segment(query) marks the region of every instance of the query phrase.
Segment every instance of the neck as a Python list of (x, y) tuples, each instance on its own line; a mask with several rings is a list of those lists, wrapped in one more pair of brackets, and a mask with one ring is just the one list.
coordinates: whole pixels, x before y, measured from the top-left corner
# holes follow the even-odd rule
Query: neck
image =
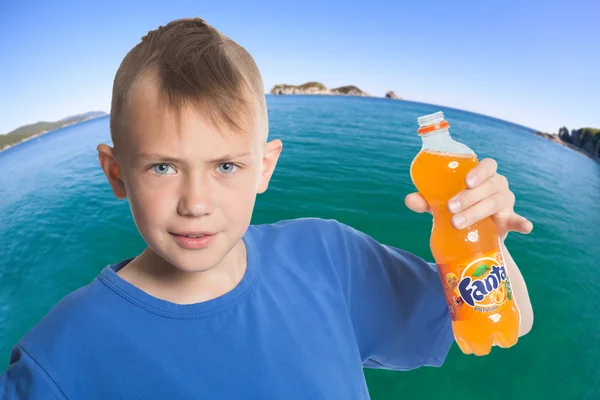
[(208, 301), (219, 297), (235, 288), (244, 276), (247, 267), (246, 248), (244, 243), (241, 239), (222, 260), (219, 264), (205, 271), (195, 272), (182, 271), (161, 257), (148, 247), (137, 257), (118, 272), (121, 277), (133, 285), (153, 296), (163, 300), (178, 304), (191, 304)]

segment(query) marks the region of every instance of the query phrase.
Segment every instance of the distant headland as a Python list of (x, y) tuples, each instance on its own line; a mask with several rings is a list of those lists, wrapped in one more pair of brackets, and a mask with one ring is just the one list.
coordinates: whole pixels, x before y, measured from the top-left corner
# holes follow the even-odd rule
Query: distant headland
[(543, 137), (557, 143), (571, 148), (590, 157), (594, 160), (600, 163), (600, 129), (592, 128), (581, 128), (576, 130), (574, 129), (570, 131), (565, 127), (560, 127), (558, 134), (553, 134), (542, 132), (535, 132), (536, 135)]
[(20, 127), (6, 134), (0, 134), (0, 152), (18, 144), (34, 138), (51, 131), (70, 125), (92, 119), (108, 115), (107, 113), (100, 111), (94, 111), (68, 117), (59, 121), (51, 122), (42, 121)]
[[(312, 81), (314, 82), (308, 82), (300, 85), (278, 84), (272, 87), (269, 94), (280, 95), (300, 94), (317, 95), (327, 95), (350, 96), (371, 97), (375, 97), (368, 93), (353, 85), (350, 85), (329, 89), (323, 83)], [(392, 99), (396, 99), (400, 100), (401, 98), (392, 91), (387, 91), (384, 97)]]

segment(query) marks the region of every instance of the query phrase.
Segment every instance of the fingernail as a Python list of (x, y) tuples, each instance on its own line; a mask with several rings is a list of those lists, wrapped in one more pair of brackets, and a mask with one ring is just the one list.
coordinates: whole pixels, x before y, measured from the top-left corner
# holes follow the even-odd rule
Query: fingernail
[(466, 181), (468, 186), (470, 187), (474, 187), (477, 183), (477, 177), (474, 175), (468, 175)]
[(529, 221), (525, 224), (525, 228), (527, 232), (531, 232), (533, 228), (533, 224)]
[(449, 210), (454, 213), (460, 211), (460, 201), (456, 200), (451, 200), (448, 205)]
[(461, 228), (463, 225), (465, 221), (465, 219), (464, 217), (460, 215), (457, 215), (452, 218), (453, 223), (456, 228)]

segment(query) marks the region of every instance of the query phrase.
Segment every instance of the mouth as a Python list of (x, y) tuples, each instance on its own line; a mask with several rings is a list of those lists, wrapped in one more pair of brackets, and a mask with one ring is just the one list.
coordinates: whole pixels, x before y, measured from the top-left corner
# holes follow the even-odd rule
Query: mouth
[(216, 239), (218, 232), (168, 232), (171, 234), (178, 245), (186, 249), (201, 249), (209, 247)]
[(175, 236), (187, 237), (192, 239), (201, 238), (207, 236), (213, 236), (216, 234), (212, 232), (195, 232), (189, 231), (190, 232), (185, 231), (187, 232), (168, 232)]

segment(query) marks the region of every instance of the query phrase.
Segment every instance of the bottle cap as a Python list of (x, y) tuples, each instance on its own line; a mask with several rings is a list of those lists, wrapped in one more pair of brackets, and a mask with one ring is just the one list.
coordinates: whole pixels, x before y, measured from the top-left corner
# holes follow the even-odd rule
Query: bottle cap
[(435, 113), (419, 117), (417, 121), (420, 127), (417, 132), (420, 135), (444, 128), (448, 128), (449, 126), (448, 122), (444, 120), (443, 112), (440, 111)]

